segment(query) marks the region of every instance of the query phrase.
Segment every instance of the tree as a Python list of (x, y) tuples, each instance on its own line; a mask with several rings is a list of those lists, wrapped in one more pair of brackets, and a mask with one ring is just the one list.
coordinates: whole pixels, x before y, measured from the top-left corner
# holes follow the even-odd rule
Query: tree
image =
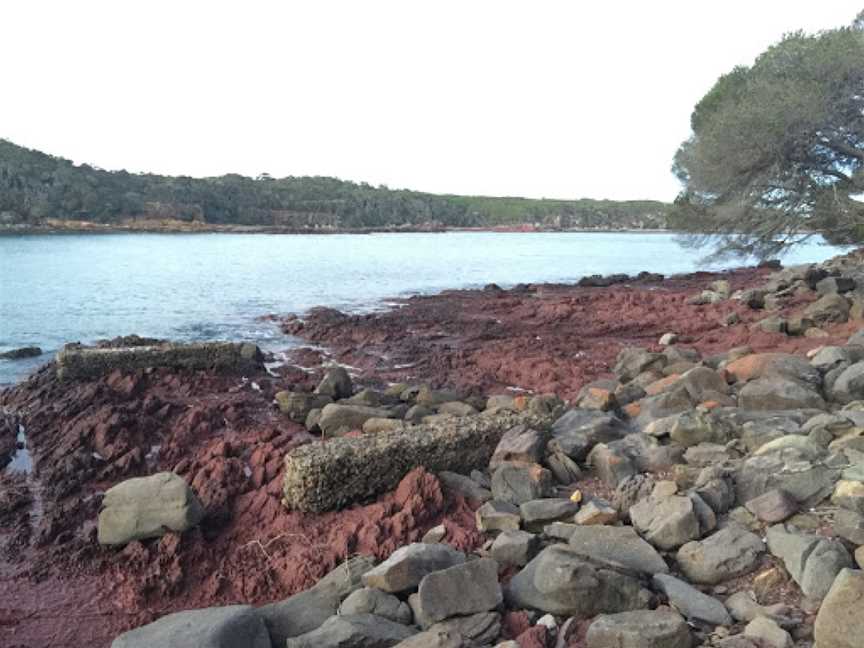
[(852, 25), (812, 35), (799, 32), (789, 34), (758, 57), (752, 66), (739, 66), (720, 78), (696, 106), (691, 117), (692, 136), (677, 149), (672, 170), (683, 184), (672, 219), (675, 225), (688, 231), (695, 245), (714, 244), (717, 256), (730, 255), (768, 257), (809, 236), (820, 234), (833, 243), (864, 242), (864, 204), (854, 199), (864, 188), (864, 11)]

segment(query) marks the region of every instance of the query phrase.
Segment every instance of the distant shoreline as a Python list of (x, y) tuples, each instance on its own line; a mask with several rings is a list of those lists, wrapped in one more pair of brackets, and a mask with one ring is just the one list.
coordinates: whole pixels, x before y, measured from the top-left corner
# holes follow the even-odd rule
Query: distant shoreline
[(38, 226), (26, 225), (0, 226), (0, 237), (34, 235), (91, 234), (138, 234), (142, 233), (175, 234), (268, 234), (291, 235), (337, 235), (352, 234), (363, 235), (385, 233), (432, 233), (465, 232), (515, 233), (525, 234), (542, 233), (673, 233), (677, 230), (652, 228), (560, 228), (525, 225), (478, 227), (464, 227), (404, 226), (363, 228), (289, 228), (277, 226), (258, 226), (201, 224), (141, 224), (127, 225), (88, 223), (77, 222), (68, 226)]

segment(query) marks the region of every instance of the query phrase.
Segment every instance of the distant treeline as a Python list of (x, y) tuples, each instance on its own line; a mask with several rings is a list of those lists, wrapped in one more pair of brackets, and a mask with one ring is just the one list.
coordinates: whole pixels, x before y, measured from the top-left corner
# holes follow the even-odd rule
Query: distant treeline
[(38, 225), (48, 219), (118, 224), (134, 219), (165, 219), (213, 224), (291, 227), (296, 228), (367, 228), (407, 226), (486, 227), (533, 224), (556, 228), (665, 228), (668, 204), (652, 201), (545, 200), (439, 195), (406, 190), (395, 190), (326, 177), (299, 177), (273, 178), (265, 174), (255, 178), (232, 174), (209, 178), (176, 177), (105, 170), (59, 158), (0, 140), (0, 224)]

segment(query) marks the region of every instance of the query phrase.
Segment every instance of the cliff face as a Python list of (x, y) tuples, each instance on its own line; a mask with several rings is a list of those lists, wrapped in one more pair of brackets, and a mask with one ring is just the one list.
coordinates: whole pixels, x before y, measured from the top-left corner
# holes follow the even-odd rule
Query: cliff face
[(51, 221), (78, 221), (118, 225), (133, 220), (165, 220), (216, 225), (244, 225), (304, 229), (336, 229), (409, 227), (485, 227), (529, 224), (551, 228), (628, 229), (663, 229), (669, 205), (652, 201), (546, 200), (440, 195), (385, 188), (324, 177), (288, 177), (276, 179), (265, 174), (254, 179), (234, 174), (209, 178), (174, 177), (103, 170), (21, 147), (0, 139), (0, 227), (16, 225), (45, 226)]

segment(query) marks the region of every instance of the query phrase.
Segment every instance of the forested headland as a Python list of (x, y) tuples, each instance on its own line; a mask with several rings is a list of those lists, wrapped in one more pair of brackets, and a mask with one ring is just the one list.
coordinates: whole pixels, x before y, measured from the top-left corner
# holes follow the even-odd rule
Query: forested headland
[(201, 229), (224, 226), (241, 226), (303, 231), (390, 229), (490, 228), (527, 226), (554, 229), (664, 229), (668, 205), (657, 201), (562, 200), (445, 195), (374, 186), (327, 177), (294, 177), (274, 178), (265, 173), (254, 178), (235, 174), (204, 178), (109, 171), (24, 148), (0, 139), (0, 227), (8, 229), (72, 229), (89, 224), (106, 227)]

